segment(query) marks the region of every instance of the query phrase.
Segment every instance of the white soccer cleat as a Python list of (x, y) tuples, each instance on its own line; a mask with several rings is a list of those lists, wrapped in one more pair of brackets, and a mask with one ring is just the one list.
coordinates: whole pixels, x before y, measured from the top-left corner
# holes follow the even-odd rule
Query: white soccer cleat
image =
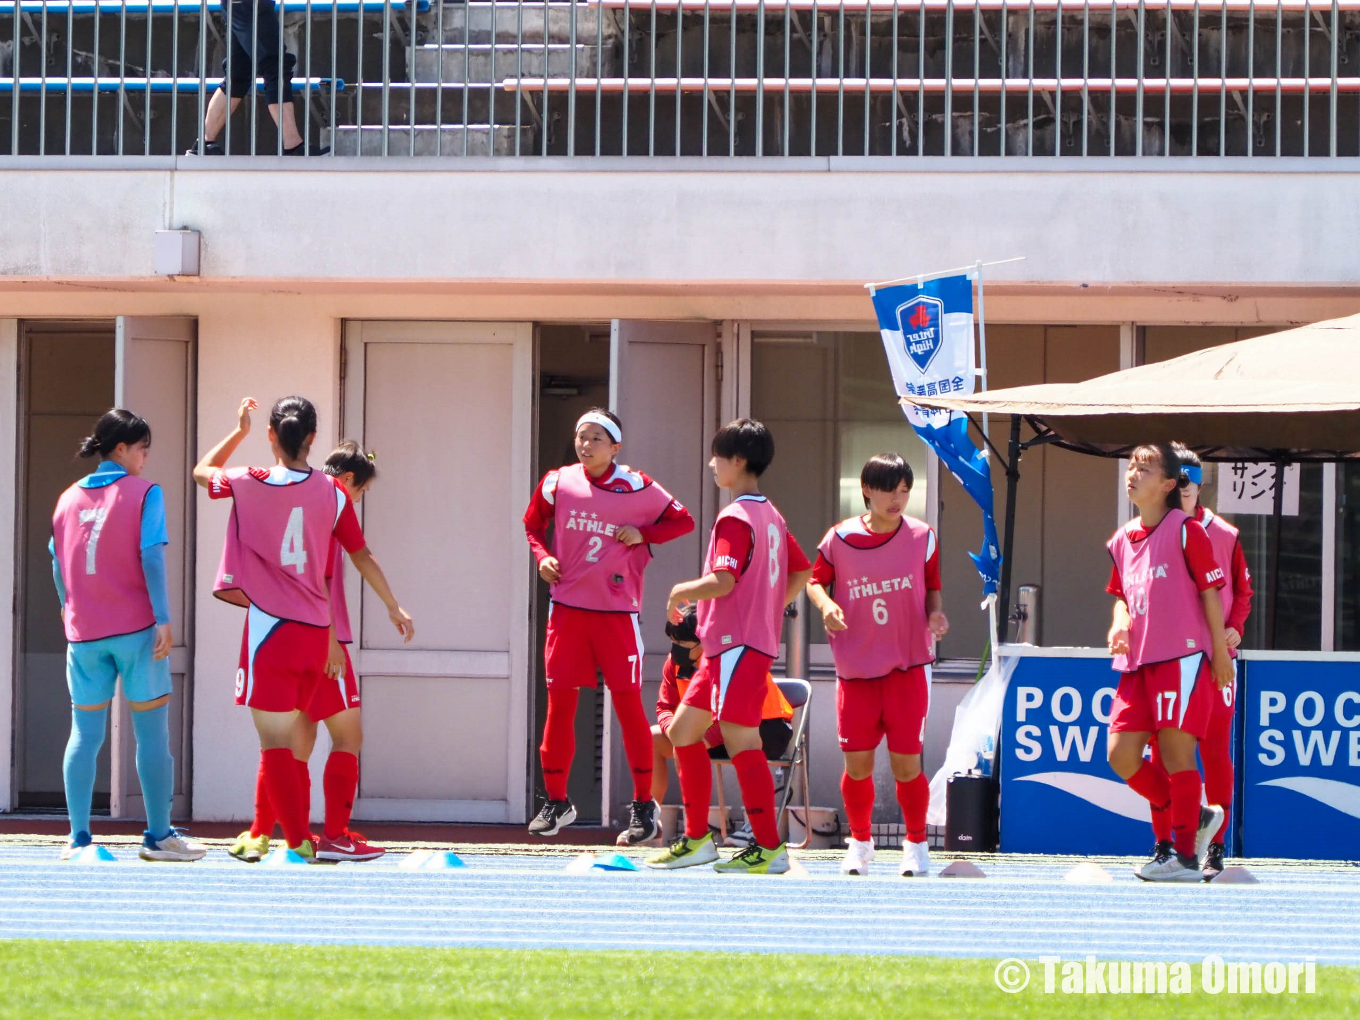
[(864, 841), (851, 837), (846, 839), (847, 849), (840, 866), (841, 873), (846, 875), (865, 876), (869, 873), (869, 866), (875, 857), (875, 848), (872, 840)]
[(138, 855), (144, 860), (182, 862), (197, 861), (206, 855), (207, 848), (188, 839), (187, 833), (180, 829), (172, 828), (170, 832), (164, 839), (155, 840), (149, 832), (144, 832), (144, 839)]
[(1203, 878), (1196, 858), (1182, 855), (1174, 851), (1156, 857), (1134, 871), (1137, 878), (1150, 882), (1202, 882)]
[(900, 874), (905, 877), (925, 877), (929, 876), (930, 861), (928, 843), (923, 841), (918, 843), (912, 842), (905, 842), (903, 846), (903, 859)]

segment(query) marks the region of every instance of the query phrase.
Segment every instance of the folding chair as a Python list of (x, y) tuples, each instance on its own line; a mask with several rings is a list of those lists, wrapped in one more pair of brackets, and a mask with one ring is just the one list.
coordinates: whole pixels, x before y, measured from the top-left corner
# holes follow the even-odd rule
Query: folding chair
[[(781, 817), (792, 799), (795, 768), (800, 772), (804, 813), (804, 838), (802, 842), (790, 845), (790, 849), (801, 849), (807, 846), (810, 836), (810, 793), (808, 781), (808, 758), (807, 725), (812, 690), (809, 681), (802, 679), (776, 679), (775, 682), (793, 710), (793, 731), (788, 745), (782, 757), (766, 759), (772, 767), (782, 767), (787, 771), (782, 787), (782, 800), (777, 810), (776, 819)], [(727, 834), (727, 815), (723, 787), (723, 767), (731, 765), (730, 758), (714, 758), (719, 815), (720, 841), (725, 841)]]

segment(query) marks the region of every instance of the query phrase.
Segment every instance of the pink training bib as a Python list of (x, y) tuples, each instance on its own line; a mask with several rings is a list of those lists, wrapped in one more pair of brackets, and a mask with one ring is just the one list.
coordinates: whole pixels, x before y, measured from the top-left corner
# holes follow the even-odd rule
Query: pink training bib
[[(713, 657), (735, 647), (747, 646), (772, 657), (778, 656), (788, 576), (788, 533), (784, 518), (765, 497), (745, 496), (735, 500), (720, 512), (715, 523), (714, 536), (719, 522), (729, 517), (744, 521), (753, 531), (753, 547), (750, 561), (731, 592), (722, 598), (698, 601), (697, 630), (705, 655)], [(716, 562), (715, 541), (711, 535), (704, 568), (705, 575), (713, 570)]]
[(857, 548), (847, 541), (848, 535), (871, 535), (861, 516), (844, 521), (830, 529), (818, 549), (835, 571), (833, 597), (842, 610), (847, 630), (827, 634), (839, 678), (846, 679), (877, 679), (889, 673), (931, 663), (935, 658), (935, 641), (927, 626), (925, 566), (935, 547), (935, 537), (927, 523), (905, 516), (895, 535), (883, 544), (872, 548)]
[(653, 556), (647, 543), (629, 546), (617, 540), (617, 531), (624, 526), (641, 527), (657, 523), (673, 497), (654, 481), (630, 492), (614, 492), (592, 484), (581, 464), (565, 466), (558, 471), (555, 495), (553, 551), (561, 567), (561, 579), (550, 588), (553, 602), (586, 610), (637, 613), (642, 605), (645, 569)]
[[(1228, 581), (1219, 590), (1225, 624), (1229, 617), (1234, 603), (1232, 572), (1233, 555), (1239, 541), (1239, 529), (1227, 522), (1207, 508), (1204, 508), (1204, 517), (1201, 523), (1209, 537), (1216, 561)], [(1230, 649), (1230, 654), (1235, 658), (1237, 654), (1237, 649)]]
[(1114, 656), (1113, 668), (1121, 672), (1132, 672), (1144, 665), (1173, 660), (1199, 652), (1212, 654), (1211, 638), (1198, 589), (1185, 560), (1183, 530), (1188, 517), (1180, 509), (1171, 510), (1145, 539), (1134, 543), (1129, 535), (1142, 527), (1138, 517), (1116, 532), (1106, 545), (1116, 565), (1130, 615), (1129, 654)]
[(317, 626), (330, 626), (325, 577), (327, 559), (340, 505), (335, 484), (321, 471), (312, 471), (303, 481), (276, 485), (253, 476), (247, 467), (226, 472), (231, 482), (233, 506), (214, 595), (236, 605), (254, 605), (272, 617)]
[(64, 622), (67, 641), (79, 642), (138, 632), (154, 625), (155, 619), (141, 563), (141, 526), (143, 503), (154, 483), (125, 474), (109, 484), (89, 489), (74, 484), (60, 496), (53, 518), (54, 547), (67, 594)]

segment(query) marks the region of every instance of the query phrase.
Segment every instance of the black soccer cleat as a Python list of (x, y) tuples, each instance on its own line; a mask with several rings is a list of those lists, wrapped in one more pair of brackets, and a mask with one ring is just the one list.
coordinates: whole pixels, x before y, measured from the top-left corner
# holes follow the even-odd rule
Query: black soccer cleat
[(658, 838), (661, 834), (658, 806), (655, 800), (632, 801), (630, 808), (630, 820), (627, 832), (627, 842), (632, 845), (650, 842)]
[(1156, 842), (1152, 854), (1152, 859), (1156, 859), (1170, 854), (1174, 848), (1173, 840), (1160, 840)]
[(538, 815), (529, 823), (528, 830), (531, 834), (542, 836), (551, 836), (556, 834), (560, 829), (573, 823), (578, 815), (570, 800), (550, 800), (546, 801)]
[(1217, 842), (1211, 842), (1203, 859), (1201, 871), (1205, 881), (1211, 881), (1219, 875), (1224, 869), (1224, 863), (1225, 849), (1224, 844)]
[[(203, 143), (203, 155), (208, 156), (223, 156), (226, 154), (222, 144), (218, 141), (207, 141)], [(199, 142), (196, 140), (190, 148), (186, 150), (185, 155), (198, 155)]]

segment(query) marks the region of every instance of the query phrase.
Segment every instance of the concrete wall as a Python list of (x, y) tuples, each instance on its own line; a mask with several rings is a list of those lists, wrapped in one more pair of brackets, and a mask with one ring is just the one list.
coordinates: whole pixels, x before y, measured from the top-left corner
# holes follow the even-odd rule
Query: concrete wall
[(1022, 254), (1028, 261), (997, 269), (996, 279), (1034, 283), (1125, 284), (1135, 282), (1328, 286), (1358, 281), (1351, 241), (1360, 231), (1360, 204), (1353, 199), (1357, 160), (1059, 160), (1048, 161), (978, 160), (806, 159), (776, 160), (570, 160), (420, 161), (314, 160), (305, 165), (266, 159), (12, 159), (0, 161), (0, 276), (127, 279), (151, 276), (153, 229), (186, 226), (204, 232), (203, 277), (399, 281), (854, 281)]

